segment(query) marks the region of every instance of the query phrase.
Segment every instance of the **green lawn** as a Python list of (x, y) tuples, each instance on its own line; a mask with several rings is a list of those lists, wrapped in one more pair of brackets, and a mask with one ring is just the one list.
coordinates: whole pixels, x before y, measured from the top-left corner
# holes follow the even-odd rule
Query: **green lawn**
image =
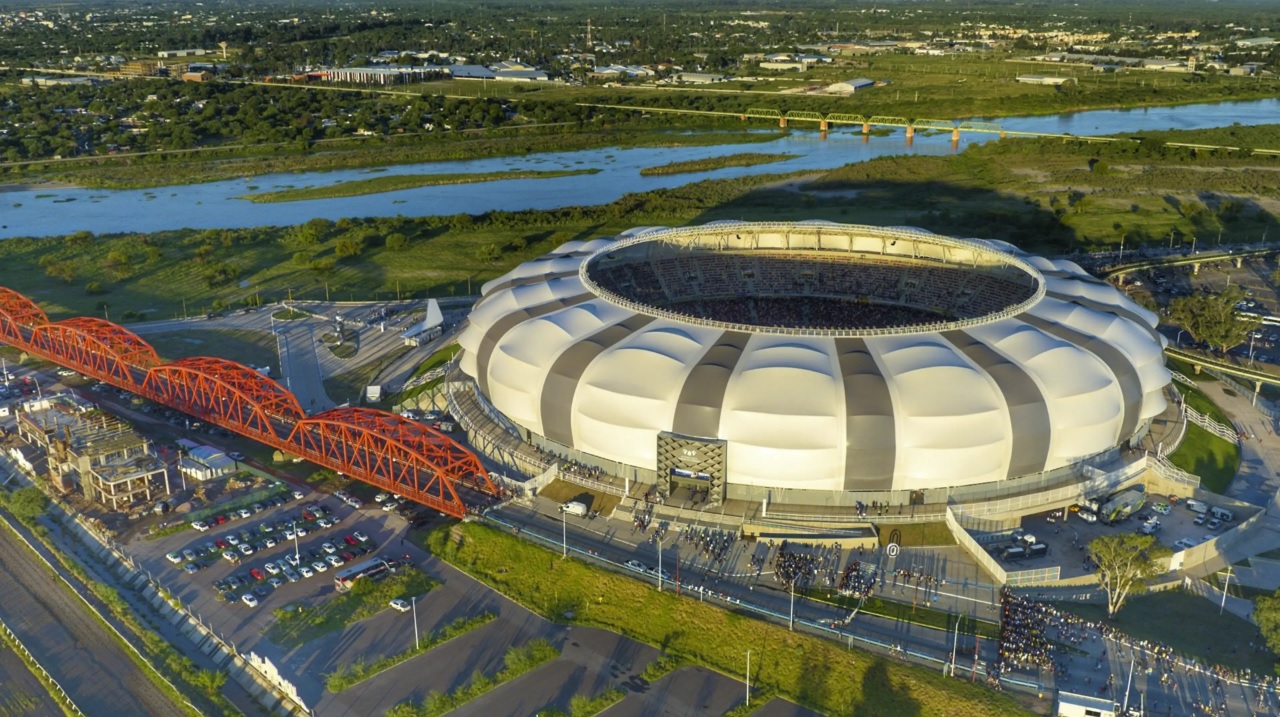
[[(956, 541), (944, 521), (934, 523), (906, 523), (902, 524), (890, 523), (878, 525), (879, 539), (881, 545), (887, 545), (892, 537), (896, 538), (900, 546), (913, 547), (955, 545)], [(871, 522), (875, 522), (872, 516)]]
[[(1166, 362), (1169, 369), (1180, 373), (1198, 383), (1208, 383), (1215, 382), (1219, 379), (1208, 373), (1203, 371), (1197, 373), (1191, 364), (1176, 358), (1166, 356)], [(1179, 383), (1178, 387), (1180, 391), (1184, 391), (1185, 385)]]
[(1186, 405), (1224, 425), (1229, 426), (1233, 425), (1230, 417), (1199, 388), (1190, 387), (1178, 382), (1176, 387), (1183, 397)]
[(1168, 456), (1169, 460), (1181, 469), (1201, 477), (1203, 488), (1216, 493), (1223, 493), (1230, 484), (1236, 473), (1240, 462), (1240, 451), (1237, 445), (1212, 434), (1196, 425), (1189, 424), (1185, 435), (1179, 447)]
[(153, 346), (161, 357), (169, 361), (195, 356), (210, 356), (228, 359), (244, 364), (260, 366), (266, 364), (273, 366), (273, 374), (278, 375), (277, 347), (274, 336), (264, 331), (215, 329), (205, 330), (193, 329), (146, 335), (145, 339)]
[(547, 618), (609, 629), (659, 647), (667, 654), (735, 676), (742, 674), (745, 650), (752, 650), (752, 688), (771, 691), (825, 714), (897, 717), (916, 714), (985, 717), (1026, 714), (1010, 696), (942, 677), (936, 670), (911, 667), (734, 612), (668, 592), (658, 592), (649, 584), (572, 560), (562, 560), (559, 554), (480, 523), (465, 523), (431, 532), (425, 540), (429, 550)]
[[(1249, 668), (1256, 674), (1273, 674), (1275, 656), (1268, 652), (1250, 651), (1249, 642), (1258, 640), (1258, 628), (1251, 623), (1228, 612), (1220, 616), (1217, 607), (1211, 601), (1179, 590), (1169, 590), (1131, 598), (1118, 614), (1112, 624), (1129, 635), (1166, 644), (1181, 654), (1201, 660), (1236, 668)], [(1106, 608), (1102, 605), (1067, 603), (1058, 603), (1059, 608), (1093, 621), (1106, 621)]]

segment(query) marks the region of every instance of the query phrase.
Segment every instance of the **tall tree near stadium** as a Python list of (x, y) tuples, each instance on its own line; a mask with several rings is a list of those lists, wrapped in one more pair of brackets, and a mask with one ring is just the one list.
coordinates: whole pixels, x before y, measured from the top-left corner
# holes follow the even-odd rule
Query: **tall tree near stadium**
[(1280, 590), (1273, 595), (1259, 597), (1255, 599), (1253, 618), (1257, 625), (1267, 644), (1273, 651), (1280, 652)]
[(1108, 617), (1113, 618), (1129, 597), (1145, 592), (1148, 580), (1162, 572), (1163, 568), (1159, 559), (1170, 555), (1172, 551), (1166, 547), (1157, 543), (1154, 536), (1123, 533), (1117, 533), (1097, 537), (1089, 543), (1089, 553), (1099, 567), (1098, 574), (1099, 584), (1107, 593)]
[(1259, 326), (1259, 320), (1241, 317), (1234, 306), (1246, 297), (1239, 287), (1233, 286), (1216, 295), (1197, 292), (1189, 296), (1176, 298), (1170, 305), (1169, 317), (1183, 328), (1196, 340), (1208, 343), (1212, 349), (1222, 352), (1247, 341), (1251, 332)]

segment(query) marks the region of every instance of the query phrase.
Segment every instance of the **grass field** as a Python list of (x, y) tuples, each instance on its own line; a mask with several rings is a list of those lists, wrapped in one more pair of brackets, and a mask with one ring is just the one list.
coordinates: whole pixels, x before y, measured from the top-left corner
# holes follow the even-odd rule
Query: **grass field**
[(264, 364), (273, 365), (273, 374), (278, 375), (277, 348), (274, 338), (270, 333), (248, 330), (207, 329), (184, 329), (179, 331), (151, 334), (145, 337), (161, 357), (170, 361), (193, 356), (211, 356), (233, 360), (243, 364), (260, 366)]
[(1207, 490), (1217, 493), (1223, 493), (1230, 484), (1238, 469), (1240, 460), (1240, 452), (1238, 446), (1219, 437), (1194, 424), (1189, 424), (1182, 442), (1176, 450), (1168, 456), (1169, 460), (1181, 469), (1201, 477), (1202, 481), (1201, 485)]
[(592, 511), (598, 511), (605, 516), (609, 516), (621, 501), (620, 497), (591, 490), (576, 484), (555, 478), (537, 494), (547, 499), (562, 503), (577, 500), (587, 503)]
[[(1111, 624), (1129, 635), (1166, 644), (1183, 655), (1226, 666), (1251, 669), (1255, 674), (1273, 674), (1274, 654), (1249, 650), (1249, 642), (1257, 642), (1259, 633), (1256, 626), (1228, 612), (1220, 616), (1217, 608), (1212, 602), (1179, 590), (1171, 590), (1130, 598)], [(1104, 605), (1058, 603), (1059, 608), (1093, 621), (1106, 621), (1106, 609)]]
[(273, 203), (357, 196), (396, 191), (421, 187), (526, 179), (544, 179), (597, 173), (602, 170), (592, 169), (543, 171), (511, 171), (465, 174), (427, 174), (397, 175), (350, 181), (326, 186), (301, 188), (251, 194), (239, 197), (257, 203)]
[(647, 584), (572, 560), (561, 560), (559, 555), (479, 523), (466, 523), (431, 533), (426, 540), (428, 549), (545, 617), (579, 624), (607, 628), (661, 648), (666, 653), (732, 675), (741, 675), (745, 650), (752, 650), (752, 687), (771, 691), (826, 714), (865, 717), (948, 714), (952, 717), (991, 717), (1026, 714), (1010, 696), (942, 677), (936, 671), (910, 667), (762, 621), (667, 592), (659, 593)]
[[(896, 538), (899, 545), (906, 547), (938, 546), (955, 545), (956, 541), (944, 521), (934, 523), (906, 523), (902, 524), (890, 523), (878, 525), (879, 539), (881, 546), (886, 545), (891, 542), (891, 538)], [(870, 519), (874, 523), (874, 516)]]

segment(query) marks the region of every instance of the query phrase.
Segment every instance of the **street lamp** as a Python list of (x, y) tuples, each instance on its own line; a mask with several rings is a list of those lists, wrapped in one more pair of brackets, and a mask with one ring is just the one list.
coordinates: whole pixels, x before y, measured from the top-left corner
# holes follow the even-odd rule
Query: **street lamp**
[(291, 527), (294, 541), (295, 545), (295, 558), (300, 565), (300, 553), (298, 544), (296, 524), (296, 520), (291, 522)]
[(1127, 233), (1121, 236), (1119, 256), (1117, 264), (1123, 264), (1123, 258), (1124, 244), (1127, 234)]
[(751, 691), (750, 686), (750, 659), (751, 651), (747, 649), (746, 656), (747, 663), (746, 672), (746, 704), (749, 708), (750, 702)]
[(567, 558), (567, 526), (566, 513), (562, 508), (561, 512), (562, 520), (562, 559)]
[(658, 544), (658, 568), (657, 572), (658, 590), (662, 592), (663, 582), (662, 562), (663, 544), (663, 540), (660, 534), (654, 537), (656, 537)]
[(1180, 342), (1182, 334), (1187, 330), (1184, 329), (1180, 329), (1175, 340), (1175, 345), (1180, 348), (1181, 344)]
[(418, 625), (416, 614), (416, 595), (411, 598), (411, 602), (414, 626), (415, 638), (415, 652), (420, 648)]

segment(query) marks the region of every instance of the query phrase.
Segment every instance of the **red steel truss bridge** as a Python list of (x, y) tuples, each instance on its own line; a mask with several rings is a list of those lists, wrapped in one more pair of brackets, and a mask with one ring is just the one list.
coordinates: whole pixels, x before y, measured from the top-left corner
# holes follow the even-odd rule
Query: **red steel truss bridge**
[(337, 408), (308, 417), (293, 394), (263, 374), (231, 360), (209, 357), (193, 357), (165, 363), (146, 341), (122, 326), (97, 318), (79, 317), (51, 323), (41, 307), (19, 293), (0, 286), (0, 341), (90, 377), (211, 423), (458, 518), (466, 516), (469, 500), (473, 505), (500, 494), (475, 454), (436, 430), (385, 411), (366, 408)]

